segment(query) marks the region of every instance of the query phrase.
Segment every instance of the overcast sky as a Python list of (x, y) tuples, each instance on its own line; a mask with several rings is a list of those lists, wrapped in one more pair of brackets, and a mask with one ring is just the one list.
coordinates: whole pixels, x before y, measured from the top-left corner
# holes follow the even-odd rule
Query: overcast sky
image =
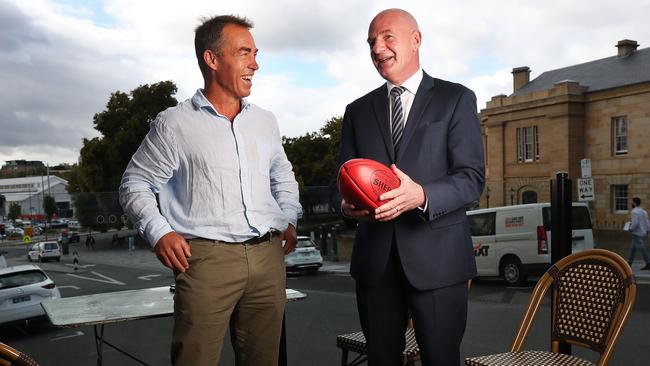
[(128, 92), (140, 85), (172, 79), (179, 88), (176, 98), (180, 101), (188, 98), (203, 84), (193, 51), (193, 31), (202, 17), (220, 14), (236, 14), (246, 16), (256, 24), (252, 31), (259, 51), (260, 68), (253, 79), (253, 90), (249, 100), (276, 113), (283, 136), (296, 136), (319, 129), (329, 117), (343, 115), (345, 105), (383, 83), (372, 66), (366, 41), (368, 24), (377, 12), (385, 8), (400, 7), (411, 12), (419, 23), (423, 38), (421, 56), (423, 69), (433, 76), (465, 84), (477, 93), (479, 110), (494, 95), (512, 93), (512, 67), (530, 66), (532, 79), (545, 71), (615, 55), (617, 41), (626, 38), (636, 40), (642, 48), (650, 46), (650, 0), (473, 1), (293, 0), (172, 1), (160, 0), (0, 0), (0, 164), (14, 159), (41, 160), (51, 165), (77, 162), (82, 139), (98, 136), (92, 125), (92, 115), (103, 110), (111, 93), (117, 91)]

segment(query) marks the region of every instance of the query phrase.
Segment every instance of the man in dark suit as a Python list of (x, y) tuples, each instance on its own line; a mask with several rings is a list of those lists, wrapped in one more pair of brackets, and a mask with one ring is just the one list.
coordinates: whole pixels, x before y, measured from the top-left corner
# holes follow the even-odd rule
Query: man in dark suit
[(379, 13), (369, 25), (368, 40), (373, 64), (387, 83), (348, 105), (344, 116), (338, 166), (352, 158), (370, 158), (390, 166), (401, 181), (401, 187), (383, 194), (381, 198), (385, 203), (373, 212), (359, 209), (341, 199), (339, 192), (332, 186), (332, 202), (345, 216), (359, 221), (352, 255), (351, 274), (355, 278), (359, 316), (368, 344), (369, 365), (401, 365), (401, 355), (405, 344), (404, 333), (409, 316), (413, 319), (423, 365), (460, 365), (459, 347), (465, 330), (468, 298), (468, 280), (475, 276), (476, 269), (471, 239), (464, 207), (478, 200), (484, 185), (484, 166), (482, 142), (474, 93), (461, 85), (430, 77), (420, 69), (419, 58), (421, 35), (413, 15), (399, 9), (389, 9)]

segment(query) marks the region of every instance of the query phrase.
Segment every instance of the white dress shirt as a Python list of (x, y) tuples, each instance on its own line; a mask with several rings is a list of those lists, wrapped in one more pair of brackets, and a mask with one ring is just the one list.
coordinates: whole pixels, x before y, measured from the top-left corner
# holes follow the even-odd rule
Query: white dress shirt
[[(187, 238), (199, 237), (213, 240), (239, 242), (262, 235), (273, 229), (284, 231), (290, 222), (295, 226), (302, 211), (298, 199), (298, 187), (291, 165), (284, 152), (276, 119), (272, 113), (242, 99), (242, 111), (231, 122), (216, 110), (199, 89), (192, 98), (160, 113), (152, 123), (149, 132), (127, 166), (120, 185), (120, 202), (140, 233), (154, 246), (164, 234), (174, 231)], [(159, 193), (159, 208), (156, 202), (155, 193)]]

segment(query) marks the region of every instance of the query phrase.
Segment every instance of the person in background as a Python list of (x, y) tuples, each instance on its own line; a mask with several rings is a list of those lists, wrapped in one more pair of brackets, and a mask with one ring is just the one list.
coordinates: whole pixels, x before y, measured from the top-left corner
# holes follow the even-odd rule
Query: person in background
[(650, 229), (650, 225), (647, 212), (641, 208), (641, 199), (635, 196), (632, 201), (631, 221), (628, 229), (632, 236), (632, 241), (630, 247), (630, 251), (628, 261), (631, 267), (637, 248), (641, 253), (645, 262), (645, 266), (640, 269), (643, 270), (650, 270), (650, 257), (645, 246), (645, 239)]
[(283, 148), (277, 121), (273, 114), (247, 101), (258, 66), (256, 56), (258, 51), (251, 33), (252, 23), (244, 18), (227, 15), (206, 19), (195, 31), (195, 49), (205, 88), (197, 90), (192, 98), (160, 113), (152, 123), (149, 132), (127, 166), (120, 187), (120, 202), (139, 233), (146, 238), (163, 264), (173, 270), (175, 275), (174, 322), (170, 358), (174, 365), (218, 365), (225, 333), (229, 325), (238, 366), (269, 366), (278, 364), (281, 329), (286, 299), (284, 255), (294, 249), (297, 240), (296, 225), (302, 210), (298, 200), (298, 184)]

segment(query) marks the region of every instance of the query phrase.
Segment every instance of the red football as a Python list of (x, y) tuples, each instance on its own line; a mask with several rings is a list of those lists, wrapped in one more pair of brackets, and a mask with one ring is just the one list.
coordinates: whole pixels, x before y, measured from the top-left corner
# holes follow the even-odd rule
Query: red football
[(350, 159), (342, 165), (339, 171), (337, 181), (339, 190), (343, 198), (346, 202), (351, 203), (358, 209), (366, 209), (372, 212), (373, 210), (387, 202), (379, 200), (379, 196), (384, 193), (400, 186), (400, 181), (390, 168), (379, 162), (369, 159), (359, 159)]

